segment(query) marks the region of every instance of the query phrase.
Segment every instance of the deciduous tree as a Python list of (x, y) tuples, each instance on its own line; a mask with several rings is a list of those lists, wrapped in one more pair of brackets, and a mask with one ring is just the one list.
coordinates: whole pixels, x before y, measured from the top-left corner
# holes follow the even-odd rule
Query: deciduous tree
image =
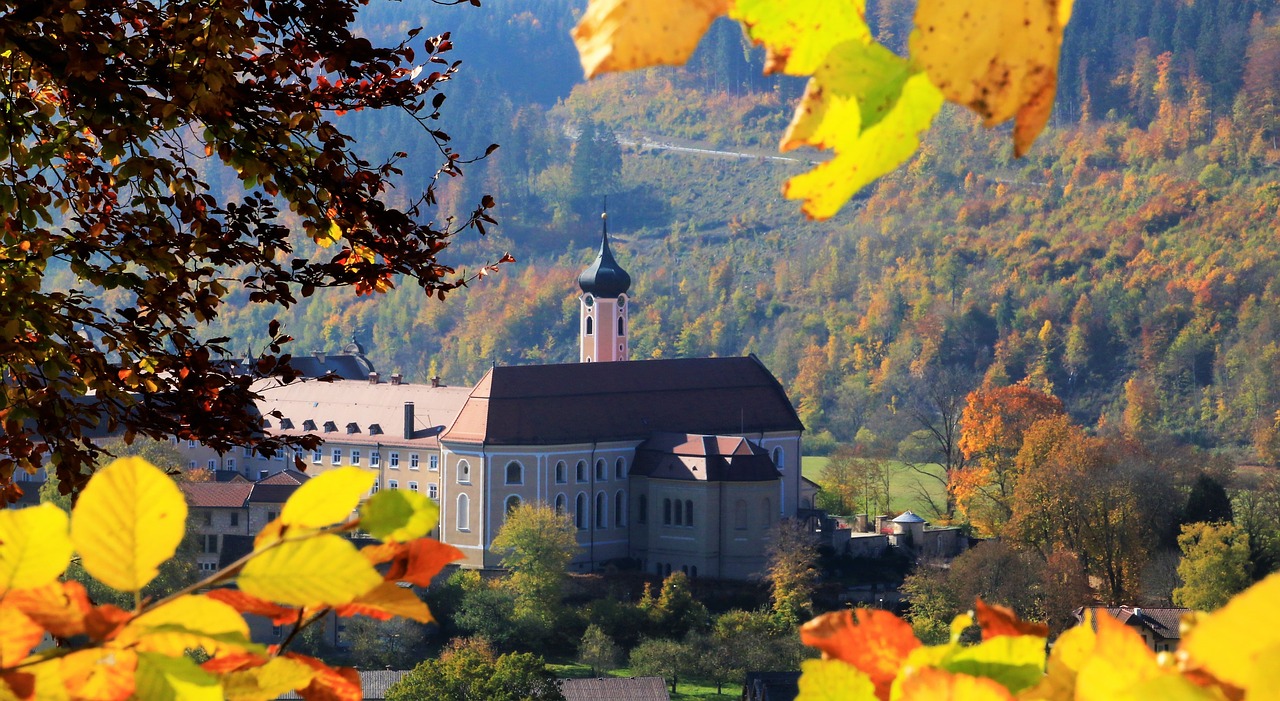
[(1178, 542), (1183, 555), (1177, 573), (1184, 583), (1173, 591), (1173, 599), (1177, 605), (1198, 610), (1213, 611), (1223, 606), (1231, 597), (1247, 588), (1251, 584), (1248, 535), (1235, 525), (1227, 523), (1193, 523), (1183, 526)]
[(510, 573), (505, 581), (506, 586), (516, 594), (515, 612), (518, 617), (530, 617), (551, 624), (560, 605), (563, 584), (567, 576), (568, 566), (578, 550), (576, 529), (569, 515), (558, 513), (548, 505), (540, 503), (522, 503), (506, 514), (506, 520), (491, 546), (494, 551), (502, 554), (502, 564)]
[(555, 679), (546, 668), (542, 658), (528, 653), (510, 653), (497, 656), (483, 639), (462, 639), (453, 642), (438, 658), (422, 662), (386, 691), (388, 701), (417, 701), (424, 699), (447, 701), (471, 701), (475, 699), (489, 699), (495, 701), (555, 701), (564, 698)]
[(801, 521), (794, 519), (782, 519), (772, 530), (767, 552), (768, 560), (766, 578), (770, 585), (773, 615), (780, 626), (793, 627), (805, 619), (812, 605), (811, 600), (816, 575), (817, 547), (813, 536)]

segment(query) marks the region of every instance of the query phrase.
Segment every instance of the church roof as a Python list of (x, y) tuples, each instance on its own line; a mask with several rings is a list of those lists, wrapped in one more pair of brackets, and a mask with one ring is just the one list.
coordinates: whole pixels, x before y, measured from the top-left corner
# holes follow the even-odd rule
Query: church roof
[(666, 433), (658, 433), (638, 447), (631, 474), (653, 478), (718, 482), (725, 481), (770, 481), (779, 479), (779, 472), (767, 452), (757, 444), (743, 437)]
[(442, 442), (501, 445), (561, 445), (616, 440), (644, 440), (659, 432), (723, 435), (804, 430), (781, 385), (756, 357), (702, 358), (498, 367), (492, 368), (472, 391), (453, 425), (441, 437)]
[(602, 234), (599, 252), (595, 260), (580, 275), (578, 279), (579, 285), (583, 292), (604, 298), (616, 298), (628, 291), (631, 281), (630, 275), (616, 262), (609, 246), (607, 231)]

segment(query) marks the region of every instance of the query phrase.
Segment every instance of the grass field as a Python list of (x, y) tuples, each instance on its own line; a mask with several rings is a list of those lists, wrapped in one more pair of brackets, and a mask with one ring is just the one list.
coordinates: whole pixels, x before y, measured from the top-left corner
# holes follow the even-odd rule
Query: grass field
[[(742, 690), (740, 685), (724, 684), (722, 695), (716, 693), (715, 685), (704, 685), (695, 681), (686, 681), (682, 679), (678, 682), (677, 693), (671, 695), (672, 701), (687, 701), (696, 699), (700, 701), (735, 701), (741, 698)], [(591, 668), (580, 664), (548, 664), (546, 668), (559, 678), (587, 678), (591, 676)], [(606, 676), (626, 678), (636, 676), (629, 668), (620, 668), (606, 672)]]
[[(944, 491), (940, 482), (911, 470), (902, 462), (892, 460), (888, 462), (891, 471), (890, 490), (890, 503), (893, 511), (901, 511), (910, 510), (927, 519), (935, 519), (937, 515), (920, 493), (921, 486), (940, 506), (943, 502)], [(820, 482), (822, 468), (826, 465), (828, 458), (821, 456), (803, 456), (802, 461), (802, 475), (813, 482)], [(924, 466), (932, 475), (940, 475), (943, 468), (935, 463)]]

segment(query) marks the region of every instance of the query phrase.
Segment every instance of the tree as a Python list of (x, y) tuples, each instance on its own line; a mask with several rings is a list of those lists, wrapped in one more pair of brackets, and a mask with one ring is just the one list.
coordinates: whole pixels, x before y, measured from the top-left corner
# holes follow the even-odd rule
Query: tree
[(578, 651), (578, 661), (591, 667), (592, 675), (596, 676), (605, 671), (612, 669), (616, 664), (619, 653), (618, 647), (610, 637), (597, 625), (591, 624), (587, 628), (579, 644)]
[(559, 607), (568, 566), (578, 550), (576, 529), (569, 514), (558, 513), (548, 505), (540, 503), (522, 503), (507, 513), (506, 520), (490, 547), (496, 552), (502, 553), (502, 564), (510, 573), (504, 583), (516, 595), (515, 616), (533, 618), (550, 626)]
[(349, 652), (352, 665), (360, 669), (409, 669), (424, 656), (425, 628), (422, 624), (404, 619), (379, 620), (361, 616), (347, 623), (344, 637), (349, 643)]
[(767, 568), (765, 578), (770, 583), (773, 615), (780, 626), (793, 628), (806, 618), (811, 607), (811, 599), (816, 577), (817, 547), (812, 534), (808, 532), (803, 522), (793, 519), (782, 519), (772, 530), (767, 550)]
[(387, 701), (417, 701), (421, 699), (445, 701), (470, 701), (474, 699), (488, 699), (494, 701), (555, 701), (563, 698), (555, 678), (546, 668), (542, 658), (528, 653), (512, 653), (496, 655), (483, 639), (454, 640), (439, 658), (422, 662), (387, 690)]
[(1200, 473), (1192, 485), (1181, 521), (1185, 524), (1201, 522), (1218, 523), (1233, 521), (1233, 511), (1231, 501), (1223, 484), (1208, 473)]
[(961, 417), (965, 408), (967, 395), (972, 385), (971, 374), (954, 367), (949, 367), (932, 372), (921, 378), (909, 408), (911, 417), (927, 434), (932, 450), (929, 462), (935, 462), (943, 467), (941, 475), (916, 461), (907, 461), (907, 467), (926, 479), (939, 481), (946, 494), (945, 505), (938, 515), (948, 520), (954, 516), (955, 506), (954, 498), (950, 489), (951, 477), (966, 466), (966, 456), (961, 447)]
[(691, 659), (698, 654), (686, 644), (665, 638), (652, 638), (642, 640), (631, 652), (629, 658), (629, 666), (637, 676), (660, 676), (671, 681), (671, 692), (676, 694), (680, 675), (684, 674), (692, 668)]
[(1184, 526), (1177, 542), (1183, 554), (1177, 573), (1184, 583), (1173, 591), (1173, 599), (1177, 605), (1204, 611), (1212, 611), (1222, 607), (1231, 597), (1247, 588), (1252, 581), (1250, 574), (1250, 552), (1247, 534), (1233, 524), (1192, 523)]
[(836, 507), (827, 509), (843, 515), (855, 513), (878, 513), (887, 508), (888, 496), (883, 488), (886, 467), (884, 460), (859, 455), (855, 449), (843, 445), (831, 457), (822, 469), (819, 481), (827, 506)]
[(647, 612), (653, 630), (660, 636), (675, 639), (683, 638), (689, 631), (706, 629), (709, 621), (709, 614), (705, 606), (694, 598), (690, 589), (688, 577), (682, 572), (676, 571), (664, 578), (658, 598), (647, 597), (640, 602), (640, 608)]
[[(289, 306), (320, 288), (341, 287), (363, 294), (386, 291), (400, 276), (439, 296), (469, 280), (437, 257), (455, 235), (470, 227), (482, 232), (493, 200), (486, 196), (464, 220), (426, 223), (435, 204), (434, 178), (402, 208), (388, 203), (401, 153), (371, 162), (358, 155), (334, 116), (361, 109), (395, 111), (420, 126), (441, 153), (439, 175), (458, 176), (465, 163), (436, 124), (444, 98), (439, 89), (458, 69), (444, 57), (453, 46), (448, 35), (409, 38), (391, 47), (376, 46), (353, 29), (357, 0), (321, 0), (300, 4), (251, 0), (229, 3), (54, 0), (10, 5), (0, 13), (0, 50), (3, 54), (5, 195), (0, 198), (0, 257), (6, 261), (0, 296), (0, 485), (9, 501), (18, 496), (12, 472), (51, 465), (68, 491), (84, 486), (100, 449), (82, 438), (90, 427), (124, 435), (197, 440), (221, 452), (242, 444), (272, 456), (289, 444), (313, 447), (320, 439), (265, 436), (261, 417), (251, 414), (257, 374), (288, 382), (296, 377), (281, 346), (289, 340), (274, 320), (267, 329), (268, 343), (249, 374), (237, 374), (220, 360), (230, 353), (205, 327), (233, 294), (265, 308)], [(71, 289), (52, 289), (45, 276), (51, 270), (68, 270)], [(109, 290), (111, 303), (98, 309), (85, 289)], [(218, 196), (219, 178), (243, 187), (243, 195)]]

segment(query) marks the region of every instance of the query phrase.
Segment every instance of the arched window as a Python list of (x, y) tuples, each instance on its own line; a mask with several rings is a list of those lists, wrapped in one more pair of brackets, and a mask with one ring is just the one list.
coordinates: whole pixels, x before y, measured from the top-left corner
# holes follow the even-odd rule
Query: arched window
[(464, 484), (470, 483), (470, 470), (468, 461), (464, 460), (460, 460), (457, 465), (457, 481)]
[(521, 500), (519, 496), (511, 495), (505, 501), (505, 511), (504, 518), (509, 515), (517, 508), (521, 505)]
[(607, 521), (606, 508), (607, 498), (605, 492), (602, 491), (597, 493), (595, 500), (595, 525), (596, 529), (603, 529), (607, 527)]
[(620, 337), (625, 336), (625, 326), (624, 317), (620, 316), (619, 315), (618, 320), (617, 329), (618, 327), (617, 335)]
[(642, 494), (638, 498), (637, 522), (641, 524), (647, 523), (647, 496)]
[(745, 500), (737, 499), (734, 505), (734, 526), (735, 530), (746, 530), (747, 526), (747, 504)]
[(771, 526), (772, 518), (772, 511), (771, 500), (767, 497), (762, 499), (761, 507), (763, 515), (762, 518), (762, 523), (763, 527), (767, 528)]
[(560, 461), (556, 463), (555, 472), (555, 483), (562, 484), (566, 482), (567, 474), (567, 467), (564, 461)]
[(625, 493), (620, 490), (615, 493), (614, 506), (614, 526), (620, 528), (625, 526)]
[(620, 480), (625, 477), (625, 458), (619, 457), (615, 462), (615, 478)]
[(674, 525), (679, 526), (683, 526), (683, 512), (681, 500), (674, 500), (673, 507)]
[(469, 530), (469, 497), (465, 494), (459, 494), (457, 501), (457, 528), (460, 532)]
[(781, 447), (775, 447), (772, 453), (772, 458), (775, 465), (779, 470), (783, 470), (783, 451)]
[(585, 335), (593, 335), (593, 319), (591, 316), (587, 316), (585, 324)]
[(580, 483), (586, 481), (586, 462), (581, 460), (577, 462), (575, 469), (575, 480)]
[(587, 518), (587, 498), (585, 493), (579, 493), (576, 498), (575, 503), (575, 512), (574, 517), (576, 527), (581, 530), (586, 529), (588, 521)]
[(686, 575), (686, 578), (689, 574), (688, 570), (688, 566), (686, 565), (682, 565), (681, 568), (682, 573)]
[(691, 566), (690, 569), (690, 577), (692, 578), (696, 578), (697, 576), (697, 567), (695, 566)]
[(603, 481), (607, 479), (606, 468), (606, 463), (604, 459), (598, 459), (595, 464), (595, 479), (598, 481)]
[(690, 500), (685, 500), (685, 527), (691, 527), (694, 525), (693, 512), (693, 502)]
[(663, 525), (671, 525), (672, 521), (671, 499), (663, 499)]
[(508, 485), (518, 485), (523, 484), (523, 467), (518, 461), (512, 461), (506, 466), (505, 475), (505, 483)]
[(566, 512), (567, 504), (567, 500), (565, 494), (560, 494), (556, 496), (555, 503), (555, 510), (558, 515), (562, 515)]

